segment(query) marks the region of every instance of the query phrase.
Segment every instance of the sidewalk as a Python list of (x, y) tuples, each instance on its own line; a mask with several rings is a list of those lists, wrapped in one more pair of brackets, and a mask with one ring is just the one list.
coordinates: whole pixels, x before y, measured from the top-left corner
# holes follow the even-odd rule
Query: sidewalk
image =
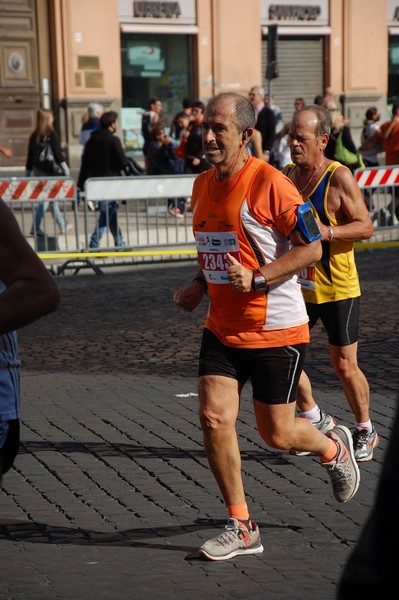
[[(2, 565), (0, 600), (197, 600), (201, 599), (334, 600), (338, 578), (371, 508), (397, 402), (398, 348), (398, 280), (399, 248), (356, 252), (362, 287), (359, 363), (370, 381), (373, 420), (382, 439), (373, 461), (360, 466), (362, 480), (356, 497), (346, 505), (335, 502), (327, 475), (315, 458), (294, 456), (265, 447), (257, 431), (248, 387), (245, 391), (238, 425), (245, 485), (251, 513), (261, 527), (264, 554), (240, 557), (220, 564), (198, 560), (195, 550), (225, 524), (225, 511), (204, 454), (197, 413), (196, 364), (206, 303), (189, 315), (172, 305), (172, 292), (192, 279), (194, 266), (126, 267), (97, 277), (92, 271), (58, 278), (63, 300), (57, 312), (20, 331), (21, 358), (23, 362), (22, 397), (22, 446), (14, 469), (5, 476), (0, 496), (0, 557)], [(321, 405), (350, 427), (354, 421), (331, 368), (323, 330), (315, 327), (306, 366)]]

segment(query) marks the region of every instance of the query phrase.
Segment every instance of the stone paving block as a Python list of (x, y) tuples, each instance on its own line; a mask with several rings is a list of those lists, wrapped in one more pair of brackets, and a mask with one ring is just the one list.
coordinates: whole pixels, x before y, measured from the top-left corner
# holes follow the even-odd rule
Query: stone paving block
[[(6, 557), (8, 568), (1, 573), (0, 600), (147, 600), (151, 598), (189, 600), (205, 599), (334, 600), (338, 578), (373, 504), (374, 495), (397, 404), (398, 344), (397, 284), (399, 249), (356, 254), (363, 292), (360, 319), (359, 363), (370, 381), (372, 417), (382, 438), (374, 460), (361, 466), (361, 486), (353, 501), (342, 506), (333, 499), (329, 480), (315, 458), (302, 458), (266, 448), (256, 430), (250, 390), (245, 387), (238, 423), (247, 501), (261, 529), (265, 552), (255, 557), (238, 557), (226, 563), (212, 563), (198, 559), (197, 548), (224, 527), (227, 515), (205, 457), (197, 412), (196, 364), (206, 306), (205, 301), (194, 314), (181, 313), (171, 302), (172, 291), (192, 279), (193, 265), (113, 270), (102, 277), (89, 274), (58, 278), (63, 300), (58, 311), (20, 331), (22, 367), (22, 447), (13, 470), (6, 475), (0, 495), (0, 558)], [(312, 381), (317, 401), (340, 421), (352, 427), (354, 420), (330, 364), (323, 327), (315, 326), (305, 366)]]

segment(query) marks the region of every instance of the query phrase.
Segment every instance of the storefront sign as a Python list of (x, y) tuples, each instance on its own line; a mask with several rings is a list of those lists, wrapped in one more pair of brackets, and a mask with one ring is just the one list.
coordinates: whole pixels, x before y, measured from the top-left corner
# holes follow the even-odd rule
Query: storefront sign
[(148, 24), (156, 23), (161, 24), (192, 25), (196, 25), (196, 5), (195, 0), (171, 0), (167, 1), (147, 0), (119, 0), (119, 20), (123, 23)]
[(263, 26), (276, 23), (286, 26), (301, 26), (306, 25), (323, 26), (328, 25), (328, 0), (319, 0), (315, 2), (310, 1), (305, 3), (294, 2), (291, 0), (278, 0), (280, 1), (261, 0), (261, 23)]
[(269, 19), (274, 21), (287, 20), (314, 21), (319, 18), (321, 11), (320, 6), (312, 5), (287, 5), (271, 4), (269, 8)]
[(388, 5), (388, 25), (390, 25), (397, 26), (399, 21), (399, 4), (398, 0), (389, 0)]
[(180, 6), (179, 2), (140, 1), (138, 0), (133, 2), (133, 13), (134, 17), (143, 18), (178, 18), (181, 14)]

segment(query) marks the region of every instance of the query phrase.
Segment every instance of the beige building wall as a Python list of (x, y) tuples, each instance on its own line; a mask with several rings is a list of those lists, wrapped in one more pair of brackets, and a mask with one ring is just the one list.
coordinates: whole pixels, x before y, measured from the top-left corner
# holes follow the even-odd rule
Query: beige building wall
[(62, 137), (68, 139), (69, 161), (72, 166), (80, 161), (82, 149), (78, 142), (78, 136), (82, 121), (82, 116), (85, 108), (91, 100), (103, 104), (105, 108), (119, 111), (121, 103), (121, 65), (120, 32), (118, 20), (118, 0), (53, 0), (53, 26), (55, 30), (55, 44), (56, 64), (54, 85), (56, 90), (56, 98), (65, 111), (64, 119), (60, 118), (62, 133)]
[[(81, 148), (77, 141), (83, 111), (88, 102), (94, 100), (119, 111), (121, 104), (121, 67), (120, 26), (118, 20), (118, 0), (52, 0), (49, 5), (53, 14), (52, 22), (53, 36), (52, 50), (55, 64), (53, 85), (54, 97), (64, 108), (65, 115), (62, 124), (62, 135), (68, 142), (70, 164), (80, 161)], [(338, 101), (343, 96), (345, 100), (345, 114), (349, 118), (356, 142), (359, 137), (366, 109), (374, 104), (379, 106), (382, 115), (386, 115), (387, 61), (388, 40), (387, 27), (387, 0), (329, 0), (331, 35), (326, 38), (325, 84), (332, 86)], [(242, 0), (196, 0), (198, 34), (195, 39), (193, 63), (194, 94), (206, 101), (211, 95), (223, 91), (234, 91), (246, 95), (250, 87), (262, 81), (261, 0), (251, 0), (243, 6)]]
[[(225, 92), (229, 91), (247, 94), (251, 86), (261, 84), (261, 38), (260, 15), (260, 0), (251, 0), (244, 8), (241, 0), (214, 0), (211, 4), (211, 14), (213, 38), (213, 69), (214, 93)], [(202, 11), (202, 1), (197, 3), (198, 11)]]
[(212, 5), (212, 0), (202, 0), (197, 7), (197, 24), (199, 29), (199, 33), (197, 37), (196, 54), (193, 61), (197, 60), (197, 80), (198, 96), (204, 101), (215, 93), (214, 70), (213, 51), (214, 41), (213, 26), (214, 28)]
[(329, 49), (330, 58), (327, 77), (338, 99), (341, 94), (345, 94), (345, 116), (349, 119), (354, 140), (359, 142), (366, 109), (374, 105), (379, 107), (383, 120), (385, 120), (387, 100), (388, 62), (387, 1), (383, 0), (377, 2), (373, 0), (330, 0), (330, 23), (332, 30)]

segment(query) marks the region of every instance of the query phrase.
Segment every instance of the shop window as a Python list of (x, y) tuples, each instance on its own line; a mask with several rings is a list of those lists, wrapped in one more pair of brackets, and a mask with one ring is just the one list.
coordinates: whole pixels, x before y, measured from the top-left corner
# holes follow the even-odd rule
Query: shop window
[(158, 97), (162, 100), (163, 106), (162, 116), (166, 130), (170, 125), (173, 116), (182, 109), (182, 99), (192, 95), (192, 49), (191, 36), (187, 35), (159, 34), (141, 34), (123, 33), (121, 41), (122, 55), (122, 117), (121, 122), (126, 150), (140, 151), (143, 143), (141, 132), (141, 115), (147, 110), (150, 97)]
[(398, 103), (399, 101), (399, 36), (389, 36), (389, 49), (388, 72), (388, 103), (393, 103), (391, 102)]

